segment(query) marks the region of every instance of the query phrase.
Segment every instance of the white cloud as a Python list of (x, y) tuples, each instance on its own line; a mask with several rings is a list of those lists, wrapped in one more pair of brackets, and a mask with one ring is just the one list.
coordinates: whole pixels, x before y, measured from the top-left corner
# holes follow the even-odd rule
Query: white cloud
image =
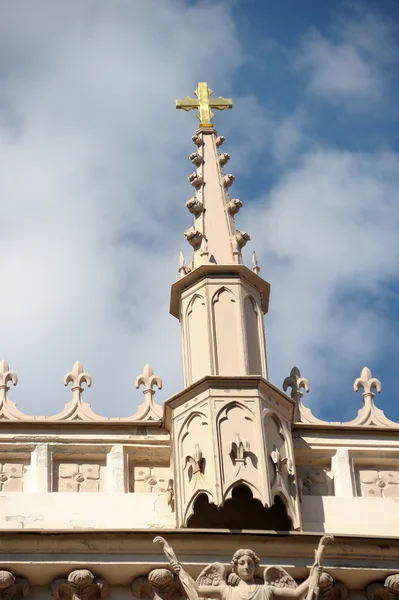
[(385, 21), (379, 16), (369, 13), (362, 13), (358, 10), (355, 15), (346, 15), (338, 20), (328, 34), (323, 34), (314, 28), (304, 38), (298, 53), (293, 61), (297, 69), (306, 73), (309, 79), (308, 84), (309, 90), (329, 101), (346, 100), (377, 101), (382, 98), (386, 89), (386, 69), (391, 62), (397, 59), (397, 45), (394, 41), (393, 26)]
[(385, 288), (393, 282), (398, 282), (399, 264), (399, 210), (396, 200), (399, 183), (399, 156), (391, 153), (362, 154), (335, 150), (320, 150), (305, 155), (297, 168), (286, 173), (268, 197), (247, 208), (245, 227), (250, 233), (259, 258), (262, 276), (272, 283), (270, 315), (266, 319), (271, 380), (279, 386), (294, 364), (312, 381), (315, 392), (311, 398), (319, 404), (326, 397), (331, 399), (335, 387), (346, 378), (355, 377), (366, 362), (373, 363), (395, 334), (390, 329), (388, 316), (384, 311)]
[(229, 11), (221, 3), (189, 5), (182, 1), (135, 0), (58, 2), (39, 0), (32, 11), (29, 0), (10, 3), (5, 0), (0, 3), (0, 195), (2, 206), (2, 234), (0, 242), (2, 259), (1, 332), (0, 354), (20, 376), (18, 388), (9, 393), (21, 410), (35, 414), (55, 414), (71, 396), (62, 386), (63, 376), (78, 358), (93, 377), (93, 388), (84, 395), (99, 414), (130, 415), (143, 397), (133, 389), (134, 378), (148, 361), (164, 379), (163, 399), (181, 386), (181, 359), (179, 325), (168, 313), (169, 288), (175, 277), (179, 249), (186, 247), (182, 231), (192, 223), (183, 206), (191, 191), (188, 184), (190, 138), (195, 129), (194, 114), (176, 113), (173, 98), (190, 94), (199, 80), (217, 81), (222, 91), (230, 86), (231, 70), (242, 61)]

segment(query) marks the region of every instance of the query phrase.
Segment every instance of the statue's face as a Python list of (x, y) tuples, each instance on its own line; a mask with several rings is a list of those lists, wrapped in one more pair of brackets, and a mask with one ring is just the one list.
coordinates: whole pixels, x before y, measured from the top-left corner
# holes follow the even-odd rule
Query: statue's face
[(248, 555), (244, 555), (238, 559), (236, 570), (239, 577), (244, 581), (248, 581), (253, 579), (255, 571), (255, 564), (252, 558)]

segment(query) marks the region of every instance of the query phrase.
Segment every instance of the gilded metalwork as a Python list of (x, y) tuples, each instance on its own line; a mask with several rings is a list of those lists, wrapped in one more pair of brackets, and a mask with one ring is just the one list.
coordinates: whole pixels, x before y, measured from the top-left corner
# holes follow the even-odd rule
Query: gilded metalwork
[(232, 99), (228, 98), (218, 97), (211, 100), (212, 91), (206, 82), (199, 82), (197, 88), (194, 93), (198, 99), (194, 99), (188, 96), (185, 98), (176, 100), (176, 108), (188, 111), (198, 108), (198, 111), (196, 115), (200, 122), (201, 127), (213, 128), (213, 124), (211, 122), (214, 115), (211, 109), (224, 110), (232, 108)]

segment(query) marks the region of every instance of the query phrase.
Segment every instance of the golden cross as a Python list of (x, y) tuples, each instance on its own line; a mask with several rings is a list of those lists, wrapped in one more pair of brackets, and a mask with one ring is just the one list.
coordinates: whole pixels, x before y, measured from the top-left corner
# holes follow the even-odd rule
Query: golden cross
[(176, 100), (176, 108), (188, 111), (198, 108), (197, 117), (200, 121), (200, 127), (213, 128), (211, 121), (214, 115), (210, 108), (221, 110), (232, 108), (232, 99), (226, 99), (220, 96), (214, 99), (209, 98), (213, 92), (208, 86), (207, 82), (199, 82), (198, 87), (194, 92), (198, 99), (193, 99), (188, 96), (185, 98)]

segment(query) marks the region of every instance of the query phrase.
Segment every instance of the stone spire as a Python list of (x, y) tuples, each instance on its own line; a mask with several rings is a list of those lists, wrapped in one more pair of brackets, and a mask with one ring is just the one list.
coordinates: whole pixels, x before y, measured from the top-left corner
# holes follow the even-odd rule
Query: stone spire
[(230, 158), (229, 154), (219, 152), (224, 140), (224, 136), (218, 136), (211, 122), (213, 114), (210, 110), (210, 106), (222, 110), (233, 107), (231, 99), (218, 98), (213, 101), (210, 97), (212, 93), (206, 83), (200, 82), (195, 94), (199, 97), (197, 101), (187, 98), (176, 102), (176, 107), (188, 110), (198, 107), (199, 111), (197, 115), (201, 122), (199, 129), (192, 139), (197, 148), (189, 157), (195, 168), (188, 178), (194, 189), (194, 194), (185, 204), (194, 217), (194, 225), (185, 231), (185, 237), (194, 249), (192, 269), (208, 263), (227, 265), (234, 264), (242, 264), (241, 249), (251, 237), (245, 232), (240, 232), (236, 227), (234, 216), (241, 208), (242, 202), (237, 199), (229, 199), (229, 189), (236, 178), (224, 170)]
[(211, 121), (213, 116), (211, 108), (222, 110), (233, 107), (231, 99), (218, 98), (211, 100), (212, 90), (202, 81), (195, 92), (197, 99), (186, 98), (175, 103), (177, 107), (188, 111), (197, 107), (200, 126), (193, 138), (195, 150), (188, 156), (196, 169), (187, 177), (194, 190), (193, 195), (185, 204), (193, 216), (193, 225), (185, 231), (185, 237), (193, 249), (193, 260), (186, 264), (181, 254), (179, 264), (179, 278), (172, 286), (171, 313), (181, 321), (183, 341), (183, 360), (185, 385), (189, 385), (205, 375), (259, 375), (266, 377), (266, 356), (262, 314), (267, 313), (270, 285), (258, 275), (259, 268), (255, 260), (253, 271), (243, 265), (242, 249), (250, 238), (248, 234), (236, 228), (235, 217), (242, 205), (241, 200), (229, 197), (229, 189), (236, 178), (225, 169), (231, 156), (220, 151), (225, 137), (218, 136)]

